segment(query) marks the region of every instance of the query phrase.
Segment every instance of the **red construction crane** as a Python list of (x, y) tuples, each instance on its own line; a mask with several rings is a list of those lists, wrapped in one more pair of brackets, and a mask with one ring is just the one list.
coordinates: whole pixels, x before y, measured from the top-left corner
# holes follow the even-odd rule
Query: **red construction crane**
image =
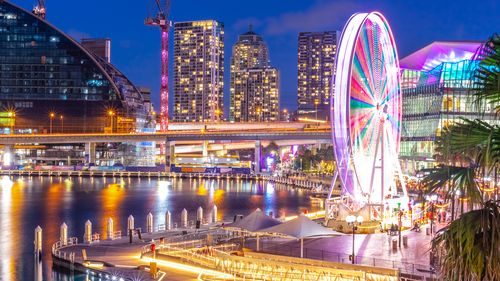
[(33, 8), (32, 12), (37, 16), (43, 19), (45, 19), (46, 15), (45, 0), (38, 0), (38, 4)]
[(145, 19), (145, 25), (150, 26), (156, 26), (160, 27), (161, 33), (161, 76), (160, 99), (160, 130), (165, 133), (168, 129), (168, 38), (169, 34), (170, 22), (168, 18), (170, 10), (170, 0), (155, 0), (158, 11), (156, 17), (149, 17)]

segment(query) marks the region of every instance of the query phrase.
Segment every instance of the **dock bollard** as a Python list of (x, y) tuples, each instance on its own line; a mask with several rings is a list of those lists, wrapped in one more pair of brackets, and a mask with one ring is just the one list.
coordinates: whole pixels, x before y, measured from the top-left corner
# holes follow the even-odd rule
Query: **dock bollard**
[(146, 220), (147, 218), (146, 228), (148, 233), (153, 233), (153, 216), (151, 212), (150, 213), (149, 212), (147, 216)]
[(60, 227), (60, 242), (62, 246), (66, 246), (67, 244), (67, 240), (68, 234), (67, 236), (68, 229), (67, 224), (63, 222), (61, 226)]
[(42, 251), (42, 228), (39, 226), (38, 225), (35, 229), (35, 234), (34, 247), (34, 251), (35, 255), (41, 257)]
[(131, 215), (129, 215), (127, 223), (127, 232), (130, 232), (130, 230), (134, 230), (135, 229), (134, 224), (134, 217)]
[(92, 241), (92, 224), (89, 219), (85, 222), (85, 226), (84, 239), (83, 239), (85, 243), (89, 243), (89, 245)]
[(187, 228), (188, 224), (188, 214), (186, 209), (184, 208), (181, 213), (181, 227), (186, 228)]
[(114, 223), (112, 218), (108, 218), (107, 225), (107, 239), (109, 240), (113, 240), (114, 232)]
[(200, 225), (202, 223), (203, 219), (203, 208), (200, 206), (197, 210), (197, 221), (200, 221)]
[(212, 224), (212, 213), (208, 213), (207, 220), (207, 224)]
[(171, 215), (170, 211), (167, 210), (166, 214), (165, 215), (165, 230), (171, 230), (172, 226)]
[(212, 211), (212, 219), (215, 224), (217, 221), (217, 207), (214, 203)]

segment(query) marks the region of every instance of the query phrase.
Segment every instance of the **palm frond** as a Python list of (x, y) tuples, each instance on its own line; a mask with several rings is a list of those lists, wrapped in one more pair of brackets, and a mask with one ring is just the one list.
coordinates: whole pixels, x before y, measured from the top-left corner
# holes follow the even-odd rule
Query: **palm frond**
[(461, 194), (462, 196), (466, 196), (470, 198), (469, 203), (471, 204), (478, 203), (482, 203), (483, 199), (479, 184), (476, 179), (478, 173), (477, 168), (471, 167), (461, 167), (440, 165), (435, 168), (430, 170), (430, 173), (424, 177), (421, 183), (425, 188), (427, 194), (432, 194), (444, 190), (446, 199), (451, 199), (455, 198), (456, 194)]
[(470, 164), (480, 164), (484, 166), (489, 167), (500, 160), (500, 127), (496, 125), (492, 125), (482, 120), (470, 120), (462, 118), (460, 122), (453, 124), (446, 128), (436, 142), (436, 151), (440, 159), (444, 162), (458, 162)]
[(432, 241), (433, 250), (438, 256), (439, 264), (438, 264), (443, 280), (500, 280), (500, 271), (496, 269), (500, 263), (500, 206), (498, 201), (489, 201), (484, 204), (484, 208), (465, 213), (459, 218), (446, 227), (439, 231)]
[(474, 89), (475, 100), (476, 104), (486, 103), (487, 104), (498, 113), (500, 113), (500, 35), (494, 34), (482, 47), (477, 58), (481, 61), (475, 71), (474, 78), (475, 78)]

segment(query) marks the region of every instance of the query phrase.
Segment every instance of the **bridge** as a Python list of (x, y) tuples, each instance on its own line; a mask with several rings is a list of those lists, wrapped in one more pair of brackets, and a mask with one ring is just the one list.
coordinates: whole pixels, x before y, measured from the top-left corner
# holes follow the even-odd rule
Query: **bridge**
[[(88, 163), (95, 163), (96, 155), (96, 143), (146, 142), (167, 142), (165, 154), (168, 167), (177, 153), (184, 153), (201, 152), (205, 156), (209, 150), (255, 148), (255, 156), (256, 170), (260, 171), (261, 150), (263, 142), (275, 141), (283, 145), (304, 144), (318, 144), (331, 142), (331, 132), (329, 127), (324, 124), (296, 123), (216, 123), (214, 124), (173, 124), (168, 132), (142, 133), (131, 132), (127, 133), (66, 133), (44, 134), (16, 134), (0, 136), (0, 145), (3, 145), (4, 156), (9, 155), (15, 145), (36, 144), (85, 144), (85, 154), (88, 158)], [(207, 143), (210, 141), (217, 141), (225, 143)], [(3, 160), (8, 163), (11, 159)]]
[(270, 141), (281, 140), (331, 140), (331, 132), (326, 130), (315, 131), (273, 130), (241, 130), (236, 131), (229, 130), (215, 131), (191, 130), (189, 131), (175, 131), (151, 133), (95, 133), (85, 134), (81, 133), (73, 134), (25, 134), (0, 136), (0, 144), (4, 145), (27, 144), (57, 144), (80, 143), (126, 142), (137, 142), (154, 141), (159, 142), (170, 141), (205, 141), (209, 140), (218, 141), (257, 141), (266, 140)]

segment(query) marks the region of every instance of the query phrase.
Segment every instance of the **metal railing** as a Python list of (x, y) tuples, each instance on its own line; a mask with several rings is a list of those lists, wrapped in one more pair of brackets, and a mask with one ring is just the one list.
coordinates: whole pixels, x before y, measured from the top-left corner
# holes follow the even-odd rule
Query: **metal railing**
[[(429, 265), (420, 264), (395, 260), (391, 260), (355, 255), (355, 264), (386, 268), (399, 269), (401, 272), (416, 275), (423, 275), (419, 269), (429, 269)], [(303, 250), (303, 257), (310, 259), (335, 262), (349, 264), (353, 262), (350, 258), (350, 254), (327, 251), (328, 250), (305, 248)], [(261, 242), (259, 252), (294, 257), (300, 257), (300, 248), (288, 245), (276, 244), (270, 246)]]
[(70, 253), (68, 253), (64, 251), (60, 251), (60, 249), (68, 246), (77, 245), (78, 243), (78, 238), (76, 237), (72, 237), (68, 239), (64, 245), (62, 241), (58, 241), (52, 245), (52, 255), (60, 259), (74, 263), (75, 259), (75, 254), (74, 252)]

